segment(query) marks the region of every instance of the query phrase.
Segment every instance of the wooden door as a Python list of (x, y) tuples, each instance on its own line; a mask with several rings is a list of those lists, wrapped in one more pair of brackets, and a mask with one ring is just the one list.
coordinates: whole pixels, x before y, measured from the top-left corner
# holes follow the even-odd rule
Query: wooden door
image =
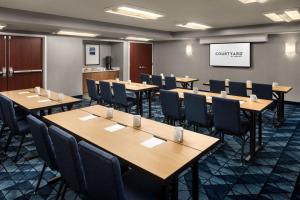
[(43, 39), (38, 37), (9, 36), (8, 41), (8, 46), (7, 50), (8, 54), (8, 65), (7, 63), (9, 73), (8, 80), (8, 90), (15, 90), (20, 89), (31, 88), (37, 86), (42, 86), (43, 78), (43, 73), (42, 69), (43, 63)]
[(130, 43), (130, 79), (134, 82), (140, 82), (140, 74), (144, 73), (147, 74), (152, 74), (152, 44), (140, 43)]
[(6, 75), (7, 77), (6, 69), (7, 71), (6, 58), (6, 36), (0, 36), (0, 92), (2, 91), (6, 91), (7, 89), (7, 80)]

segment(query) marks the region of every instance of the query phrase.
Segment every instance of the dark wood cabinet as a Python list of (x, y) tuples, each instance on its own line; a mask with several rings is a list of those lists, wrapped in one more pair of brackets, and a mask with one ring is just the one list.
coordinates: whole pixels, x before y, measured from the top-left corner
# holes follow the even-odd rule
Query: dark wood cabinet
[(0, 87), (0, 91), (13, 90), (21, 89), (30, 88), (37, 86), (42, 86), (43, 80), (43, 38), (38, 37), (16, 36), (8, 36), (1, 36), (0, 41), (0, 54), (1, 76), (0, 81), (1, 85)]

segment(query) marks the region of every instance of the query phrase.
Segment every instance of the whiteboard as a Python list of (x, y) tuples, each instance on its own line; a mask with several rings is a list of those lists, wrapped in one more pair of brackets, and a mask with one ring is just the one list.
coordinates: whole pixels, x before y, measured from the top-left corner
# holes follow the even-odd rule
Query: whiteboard
[(210, 44), (210, 66), (218, 66), (239, 67), (250, 67), (251, 65), (251, 57), (250, 53), (251, 53), (250, 47), (250, 43), (231, 43), (227, 44)]

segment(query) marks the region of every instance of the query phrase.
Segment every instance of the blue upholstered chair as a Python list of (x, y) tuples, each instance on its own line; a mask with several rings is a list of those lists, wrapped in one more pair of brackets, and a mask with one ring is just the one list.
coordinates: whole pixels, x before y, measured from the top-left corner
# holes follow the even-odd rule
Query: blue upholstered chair
[(160, 99), (161, 103), (162, 111), (165, 117), (164, 121), (170, 124), (171, 124), (175, 125), (175, 121), (179, 120), (180, 123), (182, 123), (184, 119), (184, 112), (181, 107), (179, 97), (177, 92), (174, 92), (161, 89), (160, 92)]
[(207, 112), (206, 96), (196, 94), (188, 93), (184, 93), (184, 100), (185, 118), (188, 123), (188, 125), (193, 125), (194, 127), (194, 131), (196, 131), (198, 127), (204, 127), (208, 129), (210, 134), (212, 131), (211, 127), (212, 128), (213, 123), (212, 115)]
[(101, 97), (104, 104), (107, 104), (111, 106), (113, 105), (113, 96), (111, 88), (110, 83), (105, 81), (100, 81), (99, 86), (100, 84)]
[(175, 89), (177, 87), (176, 83), (176, 79), (177, 78), (173, 77), (166, 76), (165, 79), (165, 89), (168, 90)]
[(160, 88), (158, 90), (163, 88), (162, 77), (159, 75), (152, 75), (151, 82), (152, 80), (152, 84), (157, 86)]
[(247, 90), (246, 83), (238, 82), (231, 82), (230, 80), (229, 85), (229, 93), (230, 95), (241, 96), (246, 97), (247, 95)]
[(141, 82), (147, 82), (145, 83), (150, 84), (150, 76), (147, 74), (142, 73), (141, 75), (140, 73), (140, 78)]
[[(56, 158), (56, 163), (63, 180), (64, 187), (61, 195), (61, 199), (63, 199), (67, 188), (70, 187), (76, 192), (84, 194), (86, 193), (86, 188), (84, 175), (83, 173), (81, 159), (79, 155), (77, 142), (73, 136), (55, 126), (49, 126), (49, 134), (52, 141)], [(58, 193), (59, 196), (62, 188), (60, 187)]]
[(162, 185), (152, 180), (151, 178), (141, 174), (134, 170), (127, 172), (122, 178), (119, 161), (115, 156), (103, 151), (98, 148), (83, 141), (79, 142), (79, 143), (79, 150), (83, 165), (83, 170), (86, 178), (87, 194), (89, 199), (93, 199), (98, 200), (98, 199), (117, 200), (149, 200), (153, 200), (162, 199)]
[[(0, 140), (1, 138), (3, 133), (6, 126), (4, 119), (4, 115), (2, 111), (1, 102), (0, 104), (0, 121), (2, 124), (1, 123), (0, 136)], [(1, 98), (0, 100), (1, 101)]]
[(24, 141), (26, 134), (30, 132), (29, 124), (28, 123), (26, 119), (24, 120), (18, 120), (16, 116), (15, 109), (12, 101), (6, 97), (2, 95), (0, 95), (0, 101), (5, 123), (9, 127), (10, 131), (4, 151), (7, 152), (8, 147), (10, 144), (13, 136), (17, 135), (21, 135), (21, 140), (19, 146), (17, 150), (16, 155), (14, 160), (17, 161), (17, 159)]
[(209, 81), (210, 83), (210, 92), (216, 93), (220, 93), (221, 91), (225, 91), (225, 81), (215, 80), (211, 80)]
[(220, 134), (221, 140), (223, 143), (224, 139), (224, 134), (232, 135), (237, 137), (241, 139), (242, 150), (241, 155), (241, 160), (243, 160), (245, 142), (248, 140), (247, 133), (250, 129), (250, 125), (248, 121), (242, 121), (240, 117), (240, 105), (239, 101), (235, 100), (213, 97), (212, 100), (212, 106), (214, 114), (214, 124), (216, 131), (216, 132)]
[(28, 117), (27, 115), (27, 120), (30, 126), (31, 134), (32, 134), (35, 145), (40, 158), (44, 161), (44, 164), (37, 183), (35, 190), (36, 193), (39, 188), (39, 186), (45, 170), (47, 166), (48, 167), (52, 170), (53, 170), (57, 171), (57, 167), (55, 157), (55, 155), (51, 139), (48, 133), (48, 128), (45, 123), (41, 121), (35, 117), (31, 115), (29, 115)]
[(125, 109), (126, 112), (130, 112), (131, 107), (135, 104), (136, 100), (135, 98), (127, 96), (125, 85), (121, 83), (113, 83), (114, 102), (115, 107), (119, 108), (120, 107), (126, 108)]
[(88, 94), (90, 98), (90, 106), (92, 102), (93, 101), (97, 101), (97, 103), (100, 103), (101, 99), (101, 95), (98, 92), (96, 84), (94, 80), (91, 80), (87, 79), (87, 84)]

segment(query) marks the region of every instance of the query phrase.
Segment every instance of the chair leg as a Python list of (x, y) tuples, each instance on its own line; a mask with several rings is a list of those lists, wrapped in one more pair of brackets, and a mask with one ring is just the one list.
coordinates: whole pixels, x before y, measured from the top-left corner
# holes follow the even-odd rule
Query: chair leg
[(242, 142), (241, 153), (241, 162), (243, 162), (244, 152), (245, 140), (242, 136), (241, 140), (242, 138)]
[(5, 126), (6, 125), (2, 124), (0, 132), (0, 140), (1, 138), (5, 128)]
[(92, 100), (91, 98), (89, 105), (91, 106), (92, 102)]
[(11, 131), (10, 133), (7, 140), (4, 150), (5, 154), (6, 153), (11, 142), (13, 135), (13, 134)]
[(18, 148), (14, 161), (16, 162), (20, 152), (22, 146), (25, 138), (25, 134), (23, 135)]
[(45, 162), (44, 163), (44, 164), (41, 172), (37, 183), (36, 187), (34, 191), (34, 193), (37, 193), (38, 189), (39, 189), (40, 183), (42, 179), (44, 172), (47, 166)]
[(63, 179), (59, 187), (55, 200), (58, 200), (61, 192), (65, 184)]
[(65, 199), (64, 198), (68, 187), (67, 184), (64, 184), (64, 185), (61, 196), (61, 200)]

